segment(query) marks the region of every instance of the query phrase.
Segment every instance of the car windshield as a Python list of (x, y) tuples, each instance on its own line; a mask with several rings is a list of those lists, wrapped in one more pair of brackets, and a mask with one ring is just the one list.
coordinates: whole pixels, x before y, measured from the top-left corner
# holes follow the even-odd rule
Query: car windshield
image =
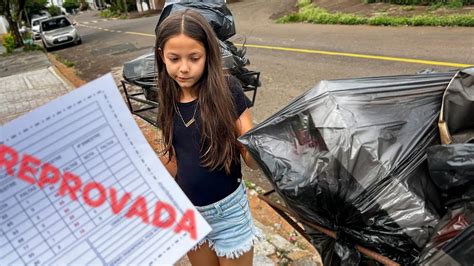
[(44, 21), (42, 21), (42, 30), (45, 31), (49, 31), (61, 28), (66, 27), (71, 25), (69, 21), (65, 18), (55, 18), (57, 19), (52, 19)]

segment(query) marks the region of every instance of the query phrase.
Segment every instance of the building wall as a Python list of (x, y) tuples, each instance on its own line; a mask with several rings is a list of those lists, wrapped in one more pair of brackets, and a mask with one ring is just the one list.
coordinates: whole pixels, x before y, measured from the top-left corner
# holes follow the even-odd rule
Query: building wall
[(100, 10), (105, 8), (106, 6), (105, 1), (103, 0), (87, 0), (88, 3), (90, 8), (93, 9), (95, 9)]
[(49, 4), (52, 5), (58, 6), (62, 6), (63, 0), (48, 0)]
[(8, 23), (4, 16), (0, 16), (0, 34), (4, 34), (8, 32)]
[[(146, 11), (150, 9), (151, 10), (160, 10), (163, 8), (165, 1), (166, 0), (136, 0), (137, 10), (140, 12)], [(141, 6), (143, 5), (143, 10), (142, 10)], [(141, 1), (142, 5), (140, 3)]]
[(146, 2), (146, 1), (141, 0), (137, 0), (136, 3), (137, 8), (138, 12), (143, 12), (149, 10), (149, 8)]

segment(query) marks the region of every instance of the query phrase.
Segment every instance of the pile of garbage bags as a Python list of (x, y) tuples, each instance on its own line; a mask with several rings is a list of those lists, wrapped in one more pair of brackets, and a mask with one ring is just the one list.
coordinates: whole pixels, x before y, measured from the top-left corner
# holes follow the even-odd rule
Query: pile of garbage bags
[(427, 160), (431, 178), (440, 190), (444, 205), (447, 211), (436, 227), (433, 236), (420, 255), (419, 264), (424, 265), (474, 265), (474, 259), (474, 135), (474, 67), (459, 72), (452, 80), (444, 93), (439, 122), (441, 145), (435, 145), (427, 149)]
[[(223, 63), (223, 69), (235, 77), (241, 82), (243, 87), (256, 87), (260, 86), (259, 76), (250, 71), (247, 67), (250, 63), (249, 59), (245, 57), (246, 51), (245, 47), (238, 48), (228, 39), (236, 34), (234, 19), (229, 9), (227, 8), (225, 0), (167, 0), (161, 13), (155, 31), (156, 31), (163, 20), (171, 14), (186, 9), (190, 9), (200, 13), (209, 22), (217, 36)], [(154, 50), (149, 53), (125, 63), (123, 67), (123, 78), (128, 82), (143, 88), (147, 99), (156, 101), (157, 92), (156, 83), (157, 73)]]
[[(452, 147), (442, 151), (431, 150), (434, 157), (427, 161), (427, 151), (439, 144), (440, 136), (437, 124), (440, 120), (440, 109), (463, 110), (471, 115), (474, 108), (474, 68), (453, 72), (322, 81), (312, 89), (300, 96), (239, 139), (252, 155), (288, 208), (298, 217), (337, 232), (335, 240), (308, 227), (306, 232), (321, 255), (324, 265), (358, 265), (366, 259), (355, 248), (356, 244), (369, 248), (403, 265), (419, 263), (432, 257), (441, 248), (439, 238), (433, 239), (443, 228), (451, 226), (457, 214), (462, 213), (467, 223), (464, 229), (467, 233), (458, 235), (460, 241), (450, 242), (444, 252), (466, 250), (464, 241), (470, 241), (468, 247), (473, 250), (473, 229), (467, 225), (472, 224), (472, 202), (466, 201), (471, 195), (469, 191), (454, 200), (446, 187), (459, 186), (465, 188), (472, 184), (474, 165), (472, 144), (457, 144), (463, 147)], [(468, 124), (451, 115), (445, 128), (450, 128), (452, 123), (458, 126), (455, 131), (464, 134), (474, 127), (474, 123)], [(457, 91), (450, 89), (454, 103), (446, 101), (447, 87), (459, 84)], [(456, 206), (446, 213), (447, 203)], [(461, 101), (470, 108), (456, 106)], [(439, 156), (447, 156), (453, 160), (442, 158), (439, 163)], [(438, 174), (438, 178), (431, 176), (433, 171)], [(422, 251), (426, 254), (424, 258), (419, 257)], [(458, 157), (471, 158), (464, 161)]]

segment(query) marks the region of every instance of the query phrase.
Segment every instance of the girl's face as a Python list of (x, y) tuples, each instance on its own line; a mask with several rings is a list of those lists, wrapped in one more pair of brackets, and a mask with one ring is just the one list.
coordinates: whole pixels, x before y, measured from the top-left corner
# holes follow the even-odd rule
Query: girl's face
[(169, 39), (165, 44), (162, 53), (162, 59), (165, 64), (168, 75), (176, 81), (182, 89), (193, 89), (196, 84), (200, 79), (204, 72), (206, 61), (206, 51), (203, 44), (183, 34), (180, 34)]

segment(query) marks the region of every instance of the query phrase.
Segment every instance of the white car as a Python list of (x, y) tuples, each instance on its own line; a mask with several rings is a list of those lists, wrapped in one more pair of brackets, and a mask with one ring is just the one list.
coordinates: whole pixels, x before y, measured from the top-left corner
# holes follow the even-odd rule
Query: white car
[(48, 52), (51, 48), (73, 43), (74, 44), (78, 44), (82, 43), (81, 38), (77, 30), (74, 26), (69, 20), (66, 16), (56, 16), (46, 20), (42, 20), (40, 24), (40, 33), (43, 45)]
[(41, 15), (43, 16), (38, 16), (31, 19), (31, 27), (33, 35), (33, 39), (36, 40), (40, 39), (40, 22), (43, 20), (50, 18), (50, 16), (46, 15)]

